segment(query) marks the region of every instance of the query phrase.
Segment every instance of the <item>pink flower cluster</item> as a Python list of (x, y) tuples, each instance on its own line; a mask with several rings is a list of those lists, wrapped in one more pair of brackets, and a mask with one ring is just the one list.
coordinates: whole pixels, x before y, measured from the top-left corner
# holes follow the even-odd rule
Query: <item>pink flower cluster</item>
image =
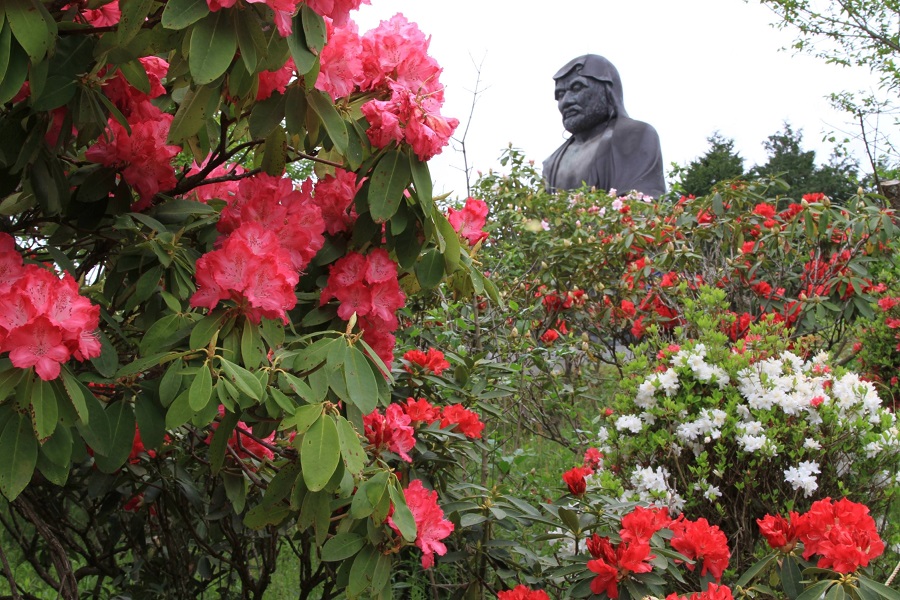
[[(331, 19), (338, 25), (342, 25), (348, 21), (350, 11), (358, 9), (361, 4), (370, 4), (369, 0), (305, 0), (310, 8), (318, 14)], [(303, 0), (245, 0), (249, 3), (262, 3), (269, 7), (274, 13), (274, 18), (277, 29), (282, 37), (288, 37), (292, 32), (292, 20)], [(236, 4), (238, 0), (206, 0), (210, 11), (215, 12), (223, 8), (230, 8)]]
[(316, 181), (313, 194), (316, 203), (319, 207), (325, 222), (327, 232), (331, 235), (351, 232), (358, 216), (354, 206), (354, 199), (363, 182), (357, 182), (355, 173), (337, 168), (334, 175), (328, 175)]
[(488, 206), (483, 200), (470, 197), (466, 199), (464, 208), (460, 210), (449, 208), (447, 216), (449, 222), (453, 228), (463, 238), (467, 240), (470, 246), (474, 246), (480, 242), (488, 238), (488, 233), (483, 231), (488, 213)]
[(850, 573), (868, 565), (870, 561), (884, 553), (885, 546), (878, 533), (867, 506), (843, 498), (835, 502), (828, 498), (813, 503), (808, 512), (801, 515), (792, 511), (787, 519), (780, 515), (769, 515), (757, 521), (763, 535), (772, 548), (785, 552), (792, 550), (798, 541), (803, 543), (803, 558), (809, 560), (814, 554), (819, 556), (817, 568), (832, 569), (841, 573)]
[(363, 417), (365, 436), (376, 451), (385, 449), (399, 455), (404, 461), (413, 462), (408, 452), (415, 446), (415, 427), (421, 424), (428, 426), (440, 420), (440, 429), (451, 429), (471, 439), (480, 438), (485, 425), (476, 413), (458, 404), (449, 405), (442, 408), (434, 406), (424, 398), (417, 399), (409, 397), (405, 404), (390, 404), (383, 414), (377, 409)]
[(192, 306), (213, 309), (223, 300), (232, 300), (251, 321), (258, 323), (262, 317), (287, 321), (286, 311), (296, 306), (295, 287), (302, 272), (324, 243), (324, 221), (310, 194), (311, 185), (308, 181), (302, 190), (294, 190), (291, 180), (260, 174), (241, 180), (235, 196), (221, 214), (217, 229), (225, 236), (217, 241), (217, 248), (199, 258), (196, 264), (197, 290), (190, 300)]
[(153, 198), (158, 192), (174, 187), (177, 181), (171, 161), (180, 151), (180, 147), (166, 143), (173, 116), (163, 112), (150, 101), (166, 92), (161, 82), (168, 69), (168, 63), (160, 58), (150, 56), (139, 59), (147, 74), (151, 85), (149, 94), (144, 94), (130, 85), (118, 71), (105, 82), (104, 93), (123, 114), (130, 128), (130, 132), (115, 118), (109, 117), (106, 134), (96, 141), (84, 154), (87, 160), (120, 170), (122, 178), (137, 192), (139, 199), (132, 206), (132, 210), (141, 211), (149, 207)]
[(395, 313), (405, 305), (405, 295), (400, 289), (396, 264), (384, 249), (378, 248), (364, 255), (353, 251), (332, 264), (327, 284), (320, 297), (322, 306), (334, 298), (340, 302), (337, 313), (341, 319), (349, 321), (355, 313), (364, 339), (389, 367), (392, 361), (395, 338), (392, 332), (397, 329), (399, 322)]
[(73, 357), (80, 361), (100, 356), (101, 344), (94, 333), (99, 324), (99, 307), (80, 295), (78, 285), (70, 274), (64, 273), (62, 279), (52, 272), (35, 264), (24, 264), (12, 237), (5, 233), (0, 233), (0, 351), (8, 352), (13, 366), (23, 369), (33, 367), (40, 378), (46, 381), (54, 380), (60, 375), (61, 365)]
[[(437, 492), (426, 490), (419, 479), (412, 481), (404, 491), (405, 500), (413, 516), (417, 530), (415, 545), (423, 552), (422, 561), (423, 568), (431, 568), (434, 564), (434, 554), (442, 556), (448, 551), (442, 540), (450, 535), (454, 529), (454, 524), (444, 518), (444, 514), (437, 502)], [(394, 530), (399, 532), (391, 517), (388, 517), (388, 523)]]
[(443, 117), (440, 113), (444, 98), (439, 78), (442, 69), (427, 53), (430, 40), (402, 15), (397, 14), (388, 21), (382, 21), (377, 28), (360, 37), (354, 24), (334, 31), (320, 55), (321, 69), (315, 87), (330, 94), (333, 99), (350, 95), (354, 91), (377, 93), (379, 97), (364, 104), (361, 109), (370, 126), (366, 134), (373, 145), (380, 148), (404, 142), (410, 145), (420, 160), (426, 161), (441, 151), (458, 125), (458, 119)]

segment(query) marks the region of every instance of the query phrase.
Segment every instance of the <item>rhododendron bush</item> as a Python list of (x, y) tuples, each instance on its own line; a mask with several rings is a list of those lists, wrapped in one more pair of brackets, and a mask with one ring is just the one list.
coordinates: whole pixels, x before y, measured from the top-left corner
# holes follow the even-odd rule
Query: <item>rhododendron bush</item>
[[(245, 597), (262, 597), (284, 547), (304, 570), (299, 597), (378, 596), (391, 589), (391, 571), (400, 553), (432, 568), (454, 528), (439, 506), (440, 467), (428, 469), (416, 438), (440, 440), (447, 447), (463, 449), (481, 438), (484, 425), (473, 403), (395, 393), (401, 311), (417, 289), (432, 289), (447, 277), (497, 297), (473, 262), (467, 246), (483, 236), (486, 209), (464, 220), (435, 206), (426, 161), (443, 150), (459, 121), (442, 114), (441, 68), (428, 53), (429, 37), (399, 13), (361, 34), (351, 16), (362, 0), (123, 0), (56, 2), (13, 0), (0, 6), (0, 427), (0, 493), (5, 498), (4, 527), (44, 582), (66, 599), (86, 588), (139, 595), (161, 590), (182, 598), (239, 585)], [(450, 365), (431, 350), (402, 364), (438, 375)], [(292, 180), (285, 171), (314, 173), (304, 180)]]

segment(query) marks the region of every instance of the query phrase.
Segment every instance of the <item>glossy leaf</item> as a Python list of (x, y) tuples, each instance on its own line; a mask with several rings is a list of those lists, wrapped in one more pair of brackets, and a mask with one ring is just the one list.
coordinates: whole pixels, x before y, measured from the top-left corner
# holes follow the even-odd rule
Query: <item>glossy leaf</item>
[(376, 407), (378, 395), (376, 379), (370, 363), (364, 354), (356, 346), (348, 347), (343, 363), (343, 372), (346, 389), (350, 401), (354, 404), (365, 414), (371, 413)]
[(325, 93), (318, 90), (312, 90), (307, 97), (310, 105), (323, 124), (336, 149), (341, 153), (345, 153), (348, 142), (348, 136), (345, 122), (336, 109), (329, 96)]
[(13, 35), (31, 59), (33, 64), (40, 62), (52, 48), (57, 35), (57, 25), (40, 0), (4, 0), (4, 7), (7, 22), (12, 31)]
[(366, 464), (367, 456), (362, 446), (359, 435), (352, 425), (342, 417), (340, 416), (336, 418), (336, 425), (340, 443), (341, 453), (346, 468), (352, 475), (360, 475)]
[(315, 421), (304, 436), (301, 446), (300, 456), (304, 480), (309, 490), (315, 492), (323, 489), (329, 481), (334, 473), (341, 456), (340, 442), (334, 420), (331, 415), (323, 415)]
[(411, 542), (415, 541), (417, 534), (417, 529), (415, 520), (406, 502), (405, 496), (399, 482), (396, 477), (392, 477), (388, 489), (394, 509), (392, 520), (395, 526), (399, 529), (401, 534), (406, 541)]
[(191, 36), (189, 60), (190, 72), (195, 82), (201, 86), (212, 82), (225, 73), (234, 58), (237, 48), (237, 39), (231, 20), (231, 11), (220, 10), (205, 17), (194, 25)]
[(31, 425), (26, 417), (19, 415), (14, 415), (8, 419), (0, 432), (0, 481), (0, 492), (10, 501), (15, 499), (24, 489), (30, 481), (36, 465), (38, 456), (38, 443), (33, 434)]
[(210, 13), (208, 4), (206, 0), (167, 0), (165, 8), (162, 15), (162, 24), (164, 28), (178, 30), (183, 29), (198, 21)]
[(321, 557), (323, 561), (332, 562), (344, 560), (353, 556), (363, 548), (366, 544), (366, 538), (356, 533), (339, 533), (328, 541), (322, 548)]
[(105, 411), (109, 425), (109, 444), (107, 450), (104, 454), (95, 453), (95, 461), (101, 472), (112, 473), (122, 466), (131, 452), (136, 430), (136, 424), (133, 409), (129, 404), (123, 401), (119, 401), (108, 406)]
[(384, 155), (375, 168), (369, 183), (369, 194), (368, 199), (371, 216), (376, 223), (383, 223), (389, 220), (396, 212), (404, 196), (404, 192), (411, 181), (411, 175), (408, 159), (400, 152), (396, 150), (391, 150)]
[(189, 389), (189, 405), (194, 412), (198, 412), (207, 406), (212, 396), (212, 375), (208, 364), (204, 363), (200, 368), (193, 380)]
[(56, 392), (50, 382), (45, 381), (36, 377), (31, 388), (31, 413), (34, 432), (38, 441), (42, 442), (53, 434), (57, 427), (58, 411)]
[(225, 375), (229, 381), (233, 384), (243, 393), (257, 401), (262, 399), (264, 392), (264, 388), (257, 378), (248, 370), (221, 357), (218, 357)]

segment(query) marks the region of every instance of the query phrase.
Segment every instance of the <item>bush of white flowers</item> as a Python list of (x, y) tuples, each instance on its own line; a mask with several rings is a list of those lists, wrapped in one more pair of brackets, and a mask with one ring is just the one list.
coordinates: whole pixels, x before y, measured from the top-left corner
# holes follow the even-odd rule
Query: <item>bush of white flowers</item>
[[(777, 327), (761, 325), (756, 333), (736, 343), (701, 325), (698, 329), (684, 328), (701, 338), (661, 347), (655, 362), (638, 359), (612, 410), (599, 418), (598, 448), (604, 455), (603, 466), (588, 477), (587, 486), (623, 500), (658, 503), (719, 525), (736, 551), (733, 566), (746, 566), (760, 538), (756, 520), (770, 513), (807, 509), (814, 501), (828, 497), (845, 497), (868, 504), (876, 519), (886, 516), (890, 501), (897, 493), (900, 436), (895, 415), (883, 406), (872, 384), (836, 366), (826, 353), (802, 356), (801, 344), (794, 345), (778, 333)], [(881, 531), (887, 541), (896, 532)]]

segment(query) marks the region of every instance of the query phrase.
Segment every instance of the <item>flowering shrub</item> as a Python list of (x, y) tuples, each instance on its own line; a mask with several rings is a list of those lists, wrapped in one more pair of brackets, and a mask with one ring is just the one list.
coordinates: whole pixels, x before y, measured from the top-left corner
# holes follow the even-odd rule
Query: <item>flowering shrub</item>
[[(808, 505), (810, 498), (844, 495), (865, 500), (882, 515), (898, 490), (896, 449), (898, 442), (895, 414), (885, 409), (874, 387), (854, 373), (837, 370), (824, 352), (805, 359), (769, 340), (779, 340), (772, 330), (755, 326), (743, 340), (732, 344), (720, 331), (704, 332), (703, 341), (665, 347), (654, 364), (640, 364), (626, 380), (614, 414), (599, 418), (603, 466), (583, 485), (629, 500), (660, 503), (674, 510), (700, 515), (722, 527), (740, 553), (737, 564), (745, 566), (755, 547), (754, 521), (781, 508)], [(711, 314), (721, 307), (722, 292), (708, 290), (702, 314)]]
[[(484, 423), (472, 402), (396, 392), (394, 340), (404, 306), (418, 289), (433, 289), (446, 279), (498, 298), (470, 256), (468, 245), (484, 225), (485, 205), (472, 204), (462, 226), (436, 210), (426, 161), (443, 150), (458, 121), (442, 115), (441, 67), (428, 54), (429, 37), (399, 14), (361, 36), (350, 15), (362, 0), (182, 0), (90, 3), (26, 0), (0, 5), (0, 199), (4, 233), (0, 234), (0, 352), (0, 432), (2, 521), (18, 552), (56, 596), (158, 594), (186, 597), (233, 593), (262, 598), (284, 547), (304, 573), (300, 597), (377, 597), (392, 590), (391, 578), (403, 560), (432, 568), (455, 527), (439, 507), (447, 495), (445, 480), (459, 461), (434, 462), (428, 444), (461, 453), (483, 437)], [(435, 353), (403, 363), (417, 376), (440, 377), (450, 364)], [(19, 590), (10, 569), (3, 569), (14, 597)]]

